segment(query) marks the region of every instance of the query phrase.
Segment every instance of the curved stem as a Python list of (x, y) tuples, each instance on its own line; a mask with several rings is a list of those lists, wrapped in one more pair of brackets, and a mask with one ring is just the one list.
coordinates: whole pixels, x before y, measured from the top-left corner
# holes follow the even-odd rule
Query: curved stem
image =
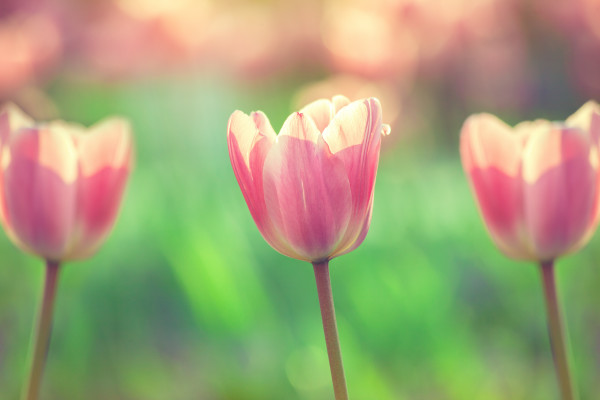
[(39, 311), (34, 340), (32, 343), (33, 347), (30, 354), (30, 372), (28, 381), (23, 396), (23, 400), (37, 400), (41, 384), (44, 366), (48, 350), (51, 330), (53, 309), (58, 277), (60, 266), (58, 262), (46, 261), (46, 269), (44, 290)]
[(326, 343), (335, 396), (335, 400), (347, 400), (348, 398), (346, 383), (343, 367), (337, 327), (329, 273), (328, 261), (313, 264), (316, 282)]
[(542, 262), (540, 265), (545, 297), (546, 307), (548, 318), (548, 327), (551, 345), (558, 381), (562, 395), (562, 400), (573, 400), (577, 398), (570, 374), (569, 365), (569, 356), (568, 345), (562, 319), (561, 311), (558, 299), (555, 277), (554, 261)]

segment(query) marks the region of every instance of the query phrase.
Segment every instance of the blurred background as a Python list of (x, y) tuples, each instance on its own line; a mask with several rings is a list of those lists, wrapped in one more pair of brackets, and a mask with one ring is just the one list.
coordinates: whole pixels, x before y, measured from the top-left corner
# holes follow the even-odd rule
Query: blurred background
[[(600, 99), (600, 0), (293, 0), (289, 1), (97, 0), (2, 0), (0, 4), (0, 101), (12, 101), (40, 120), (61, 118), (89, 125), (113, 113), (130, 117), (135, 130), (137, 159), (115, 230), (95, 258), (63, 267), (42, 399), (321, 400), (333, 398), (312, 266), (277, 254), (262, 239), (251, 218), (231, 168), (226, 145), (227, 118), (236, 109), (265, 111), (277, 131), (289, 114), (311, 100), (340, 93), (354, 99), (375, 95), (382, 101), (384, 121), (392, 125), (392, 134), (383, 140), (372, 225), (365, 242), (355, 251), (331, 262), (332, 282), (350, 397), (357, 400), (416, 399), (456, 400), (559, 399), (546, 330), (541, 284), (536, 266), (512, 261), (499, 254), (486, 233), (460, 165), (458, 141), (461, 124), (470, 113), (488, 111), (513, 124), (525, 119), (563, 120), (589, 99)], [(42, 285), (43, 262), (16, 249), (2, 233), (0, 243), (0, 399), (17, 399), (24, 380), (28, 345)], [(600, 268), (600, 240), (597, 236), (583, 251), (558, 261), (558, 279), (574, 354), (574, 375), (583, 400), (600, 397)]]

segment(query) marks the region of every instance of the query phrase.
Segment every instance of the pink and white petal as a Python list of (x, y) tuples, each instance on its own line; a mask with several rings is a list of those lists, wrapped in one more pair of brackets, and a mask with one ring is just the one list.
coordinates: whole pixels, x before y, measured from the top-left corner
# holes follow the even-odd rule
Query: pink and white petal
[(251, 116), (260, 134), (261, 135), (268, 138), (269, 140), (274, 141), (276, 137), (276, 133), (272, 127), (268, 118), (263, 112), (259, 111), (251, 112)]
[(372, 217), (373, 203), (373, 198), (371, 198), (364, 220), (352, 220), (349, 225), (343, 240), (342, 241), (331, 258), (337, 257), (348, 253), (356, 249), (365, 239), (369, 229)]
[(591, 214), (592, 215), (585, 231), (581, 236), (579, 240), (570, 247), (565, 253), (571, 253), (575, 252), (580, 249), (587, 244), (594, 234), (596, 232), (598, 224), (600, 220), (600, 171), (598, 170), (598, 166), (596, 166), (595, 183), (595, 191), (593, 203), (593, 208)]
[(571, 249), (584, 236), (593, 217), (597, 195), (597, 166), (590, 161), (590, 152), (592, 148), (591, 138), (578, 128), (564, 128), (556, 127), (549, 132), (532, 136), (524, 152), (523, 165), (523, 174), (525, 218), (526, 226), (539, 259), (544, 261), (553, 259)]
[(93, 254), (103, 242), (113, 226), (117, 216), (122, 196), (131, 168), (133, 153), (133, 145), (130, 125), (126, 120), (119, 118), (112, 118), (91, 128), (88, 134), (74, 135), (79, 155), (80, 176), (78, 184), (76, 225), (66, 258), (70, 260), (86, 258)]
[(302, 113), (295, 112), (288, 117), (284, 123), (278, 136), (277, 140), (281, 140), (282, 137), (292, 137), (301, 140), (309, 141), (315, 144), (317, 144), (321, 136), (321, 132), (318, 129), (315, 123), (311, 117)]
[(320, 99), (310, 103), (300, 110), (300, 113), (304, 114), (308, 116), (312, 119), (320, 133), (323, 132), (329, 124), (335, 113), (334, 106), (330, 100), (326, 99)]
[(502, 252), (513, 258), (521, 260), (529, 260), (534, 259), (530, 244), (524, 231), (522, 221), (522, 182), (520, 177), (510, 176), (495, 167), (478, 168), (474, 167), (467, 172), (469, 182), (475, 196), (478, 207), (488, 231), (494, 242)]
[(355, 241), (359, 235), (363, 224), (369, 212), (372, 198), (378, 165), (381, 140), (382, 126), (381, 107), (377, 99), (371, 98), (354, 102), (339, 111), (323, 136), (334, 156), (343, 163), (349, 180), (352, 197), (352, 207), (351, 228), (347, 231), (343, 241), (346, 246)]
[(263, 174), (264, 160), (275, 142), (276, 136), (266, 116), (261, 112), (256, 112), (248, 116), (241, 112), (237, 111), (231, 116), (228, 131), (228, 143), (230, 158), (235, 175), (250, 212), (259, 230), (263, 236), (271, 236), (272, 228), (266, 211), (263, 188)]
[(479, 114), (469, 117), (462, 127), (460, 149), (462, 163), (486, 226), (494, 242), (505, 254), (518, 259), (528, 259), (532, 256), (522, 231), (522, 186), (520, 173), (521, 163), (522, 141), (520, 137), (512, 132), (511, 128), (495, 117), (488, 114)]
[(531, 136), (542, 134), (551, 130), (557, 124), (544, 119), (537, 119), (532, 121), (524, 121), (517, 124), (513, 129), (514, 134), (518, 137), (522, 147), (525, 147)]
[(370, 98), (353, 102), (339, 110), (336, 114), (330, 125), (323, 133), (323, 138), (328, 145), (332, 153), (335, 154), (349, 147), (361, 145), (380, 139), (381, 133), (381, 106), (378, 100), (374, 98)]
[(334, 108), (334, 114), (336, 114), (344, 107), (350, 104), (350, 100), (346, 97), (342, 95), (335, 95), (332, 100), (332, 101)]
[(577, 127), (584, 131), (589, 133), (594, 139), (595, 146), (599, 146), (600, 134), (600, 105), (594, 101), (590, 100), (581, 107), (565, 121), (567, 126), (572, 127)]
[(72, 234), (75, 219), (74, 210), (76, 209), (77, 159), (73, 143), (68, 136), (43, 129), (23, 129), (20, 134), (12, 138), (8, 144), (7, 153), (3, 157), (3, 192), (8, 222), (14, 233), (29, 250), (45, 258), (53, 260), (61, 260)]
[[(259, 134), (259, 130), (255, 121), (255, 117), (260, 120), (260, 115), (250, 117), (237, 109), (230, 117), (228, 123), (228, 128), (227, 137), (229, 148), (230, 158), (232, 154), (232, 144), (237, 148), (234, 169), (244, 166), (249, 169), (249, 162), (250, 152), (256, 136)], [(234, 160), (233, 158), (232, 158), (232, 165)]]
[[(592, 161), (598, 164), (600, 156), (600, 104), (594, 101), (590, 100), (566, 120), (566, 125), (581, 128), (584, 132), (588, 132), (596, 148), (596, 151)], [(581, 241), (582, 243), (586, 243), (594, 232), (600, 219), (600, 199), (599, 197), (594, 206), (593, 218), (590, 222), (587, 233)], [(596, 182), (597, 187), (600, 187), (600, 181)], [(600, 173), (598, 173), (598, 180), (600, 180)], [(581, 246), (575, 246), (578, 248)]]
[(10, 136), (22, 128), (34, 128), (35, 123), (31, 117), (26, 114), (18, 107), (14, 103), (9, 103), (4, 105), (0, 111), (0, 150), (3, 143), (6, 143)]
[(323, 134), (323, 138), (333, 155), (343, 162), (351, 185), (352, 195), (356, 207), (363, 208), (371, 197), (374, 185), (378, 163), (381, 138), (381, 108), (379, 102), (375, 99), (368, 99), (352, 103), (338, 112), (330, 125)]
[[(274, 247), (283, 254), (311, 262), (329, 259), (337, 247), (350, 221), (352, 202), (348, 180), (343, 164), (330, 154), (325, 143), (321, 140), (316, 144), (311, 141), (285, 135), (280, 137), (267, 157), (264, 172), (264, 187), (267, 210), (280, 240)], [(276, 247), (284, 241), (293, 251), (292, 255)]]
[[(5, 154), (9, 159), (10, 153), (8, 150), (4, 151), (2, 146), (10, 140), (11, 136), (15, 134), (22, 128), (32, 128), (35, 122), (18, 107), (12, 103), (6, 103), (0, 111), (0, 165), (7, 165), (2, 159)], [(18, 242), (18, 238), (12, 232), (7, 215), (5, 197), (3, 187), (3, 169), (0, 173), (0, 220), (8, 234), (14, 241)]]
[(515, 132), (512, 128), (496, 117), (490, 114), (483, 113), (470, 116), (463, 125), (461, 132), (461, 157), (464, 169), (469, 170), (475, 167), (481, 169), (489, 167), (494, 167), (509, 176), (519, 176), (520, 163), (523, 144), (523, 138)]
[[(258, 196), (253, 177), (251, 167), (250, 156), (253, 148), (256, 144), (256, 140), (260, 136), (260, 132), (255, 122), (255, 118), (247, 115), (239, 111), (235, 111), (231, 116), (229, 121), (227, 139), (230, 158), (235, 175), (244, 196), (252, 214), (258, 200)], [(260, 119), (260, 115), (256, 115), (256, 119)]]
[(133, 151), (133, 139), (129, 122), (123, 118), (113, 117), (95, 125), (86, 132), (82, 132), (81, 134), (71, 133), (79, 154), (80, 173), (85, 177), (92, 176), (102, 169), (109, 168), (117, 169), (124, 168), (129, 169), (132, 163)]
[(77, 219), (74, 229), (74, 234), (70, 243), (68, 251), (65, 255), (64, 260), (77, 260), (87, 258), (96, 252), (110, 232), (115, 222), (120, 206), (122, 197), (130, 171), (129, 166), (126, 164), (121, 167), (115, 168), (108, 165), (98, 169), (91, 175), (83, 175), (78, 183), (77, 192)]
[(273, 227), (267, 212), (264, 196), (264, 177), (263, 172), (266, 158), (275, 143), (274, 138), (260, 134), (257, 136), (250, 155), (250, 174), (252, 181), (252, 194), (245, 198), (252, 216), (257, 226), (263, 237), (272, 236)]

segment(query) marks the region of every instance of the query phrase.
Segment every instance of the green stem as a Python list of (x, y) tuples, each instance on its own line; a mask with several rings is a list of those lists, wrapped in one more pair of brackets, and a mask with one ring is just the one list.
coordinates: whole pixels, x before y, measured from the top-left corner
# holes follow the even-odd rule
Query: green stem
[(329, 272), (328, 261), (313, 263), (314, 271), (317, 287), (325, 338), (332, 378), (335, 397), (336, 400), (348, 400), (346, 382), (343, 367), (339, 339), (338, 334), (332, 293)]
[(37, 400), (41, 385), (44, 366), (47, 354), (51, 331), (53, 308), (57, 285), (58, 275), (60, 267), (58, 262), (47, 261), (46, 266), (45, 283), (35, 333), (35, 338), (32, 344), (34, 348), (30, 354), (30, 372), (28, 382), (23, 395), (23, 400)]
[(557, 289), (555, 279), (555, 274), (554, 261), (542, 262), (540, 265), (545, 297), (546, 307), (548, 318), (548, 325), (550, 340), (558, 381), (562, 395), (562, 400), (575, 400), (577, 397), (570, 374), (569, 363), (569, 354), (565, 331), (563, 325), (561, 311), (558, 301)]

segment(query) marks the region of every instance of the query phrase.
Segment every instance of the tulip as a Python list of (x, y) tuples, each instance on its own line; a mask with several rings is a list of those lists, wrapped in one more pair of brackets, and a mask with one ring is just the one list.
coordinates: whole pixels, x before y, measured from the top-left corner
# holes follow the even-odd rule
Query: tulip
[(284, 123), (280, 133), (276, 135), (266, 115), (259, 111), (247, 115), (237, 110), (230, 116), (228, 128), (228, 146), (233, 169), (251, 214), (264, 239), (277, 251), (287, 256), (313, 263), (336, 399), (346, 399), (347, 395), (329, 279), (328, 261), (333, 258), (351, 251), (360, 245), (366, 236), (371, 220), (375, 179), (380, 151), (381, 135), (389, 133), (389, 126), (382, 124), (381, 107), (378, 99), (372, 98), (351, 102), (343, 96), (335, 96), (332, 101), (323, 99), (311, 103), (298, 112), (291, 114)]
[(119, 118), (111, 118), (88, 129), (73, 124), (57, 121), (44, 124), (37, 124), (15, 107), (9, 104), (0, 113), (0, 221), (10, 239), (22, 250), (36, 255), (46, 260), (46, 279), (39, 320), (29, 384), (26, 390), (26, 399), (37, 399), (44, 360), (47, 348), (59, 267), (62, 262), (88, 258), (99, 248), (113, 226), (130, 169), (132, 154), (132, 139), (128, 122)]
[(502, 252), (514, 259), (540, 263), (546, 299), (552, 345), (563, 398), (570, 399), (575, 397), (569, 374), (567, 353), (554, 280), (554, 260), (560, 256), (577, 251), (589, 241), (597, 226), (600, 208), (600, 177), (598, 148), (600, 137), (600, 105), (590, 101), (564, 122), (552, 122), (541, 120), (521, 123), (512, 128), (492, 115), (480, 114), (469, 117), (462, 127), (460, 151), (463, 165), (487, 228), (493, 240)]

